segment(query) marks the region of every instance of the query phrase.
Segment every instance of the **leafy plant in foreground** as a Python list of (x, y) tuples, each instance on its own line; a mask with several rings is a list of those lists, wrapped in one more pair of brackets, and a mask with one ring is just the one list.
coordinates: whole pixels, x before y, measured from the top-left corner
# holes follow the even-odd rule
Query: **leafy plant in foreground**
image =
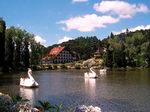
[(56, 105), (52, 105), (49, 101), (38, 101), (40, 105), (40, 106), (44, 111), (55, 112), (60, 112), (61, 108), (62, 108), (62, 104), (58, 105), (54, 104)]
[(28, 99), (24, 99), (18, 95), (17, 96), (13, 96), (12, 99), (13, 103), (16, 104), (18, 102), (25, 102), (30, 101)]

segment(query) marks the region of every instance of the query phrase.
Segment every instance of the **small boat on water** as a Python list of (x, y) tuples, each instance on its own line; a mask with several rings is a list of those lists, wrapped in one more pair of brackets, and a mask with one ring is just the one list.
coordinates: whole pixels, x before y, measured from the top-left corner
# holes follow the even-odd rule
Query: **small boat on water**
[(97, 78), (98, 77), (94, 71), (93, 72), (93, 67), (91, 67), (90, 70), (90, 72), (88, 72), (84, 73), (84, 77), (87, 78)]
[(29, 88), (38, 87), (39, 85), (34, 79), (32, 76), (32, 71), (29, 67), (28, 72), (28, 77), (26, 78), (20, 78), (20, 86)]
[(107, 69), (103, 68), (105, 69), (100, 69), (100, 74), (104, 75), (105, 73), (106, 75)]

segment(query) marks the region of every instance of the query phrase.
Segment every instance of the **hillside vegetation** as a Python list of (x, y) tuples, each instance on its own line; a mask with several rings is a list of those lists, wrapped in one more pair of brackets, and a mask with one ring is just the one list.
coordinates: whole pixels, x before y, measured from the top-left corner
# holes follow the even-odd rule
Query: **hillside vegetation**
[[(93, 57), (94, 53), (95, 53), (99, 46), (99, 43), (101, 43), (100, 39), (99, 41), (98, 38), (96, 36), (93, 36), (89, 37), (79, 37), (73, 40), (69, 40), (68, 42), (64, 42), (60, 44), (58, 45), (64, 46), (65, 46), (65, 48), (71, 52), (71, 53), (77, 57), (77, 60), (86, 59), (91, 58), (89, 57)], [(56, 45), (50, 46), (48, 47), (48, 51), (50, 51), (50, 49), (56, 46), (59, 46), (57, 45), (59, 44), (54, 44)]]
[[(73, 40), (59, 44), (59, 45), (64, 46), (76, 56), (77, 56), (77, 60), (86, 60), (92, 57), (94, 57), (94, 53), (99, 49), (101, 56), (104, 62), (104, 66), (109, 67), (150, 67), (150, 30), (143, 30), (132, 32), (128, 31), (128, 28), (127, 31), (124, 33), (120, 33), (122, 34), (115, 35), (112, 33), (106, 38), (102, 40), (99, 40), (96, 36), (88, 37), (79, 37)], [(47, 48), (47, 52), (52, 48), (56, 46), (58, 46), (58, 44), (54, 44), (56, 45), (50, 46)], [(105, 53), (104, 51), (105, 48)]]
[(129, 32), (127, 28), (127, 31), (118, 35), (113, 35), (111, 32), (111, 35), (107, 37), (109, 38), (103, 40), (103, 42), (107, 50), (106, 51), (103, 55), (103, 58), (107, 67), (128, 67), (126, 66), (133, 67), (150, 67), (150, 30), (142, 30), (133, 32)]

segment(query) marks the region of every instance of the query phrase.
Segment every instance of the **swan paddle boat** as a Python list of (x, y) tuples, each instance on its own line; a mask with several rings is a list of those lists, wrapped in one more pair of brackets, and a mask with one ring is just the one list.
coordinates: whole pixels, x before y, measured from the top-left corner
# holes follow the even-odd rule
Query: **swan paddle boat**
[(32, 71), (29, 67), (28, 72), (28, 77), (26, 78), (20, 78), (20, 86), (29, 88), (38, 87), (39, 85), (34, 79), (32, 76)]
[(103, 68), (105, 69), (100, 69), (100, 75), (105, 75), (107, 71), (107, 69)]
[(98, 77), (94, 71), (93, 72), (93, 67), (91, 67), (90, 70), (90, 72), (88, 72), (84, 73), (84, 77), (87, 78), (97, 78)]

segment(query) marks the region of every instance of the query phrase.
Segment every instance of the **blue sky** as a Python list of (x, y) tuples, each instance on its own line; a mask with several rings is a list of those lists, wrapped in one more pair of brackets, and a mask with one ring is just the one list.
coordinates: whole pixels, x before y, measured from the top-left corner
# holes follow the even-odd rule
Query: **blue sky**
[(125, 31), (124, 29), (128, 28), (132, 31), (140, 29), (146, 29), (150, 28), (150, 0), (116, 0), (118, 1), (110, 0), (112, 1), (106, 0), (0, 0), (0, 16), (6, 21), (7, 27), (14, 26), (22, 28), (36, 35), (36, 40), (40, 41), (46, 46), (53, 45), (68, 39), (74, 39), (80, 36), (97, 36), (100, 40), (106, 37), (112, 32), (116, 33)]

